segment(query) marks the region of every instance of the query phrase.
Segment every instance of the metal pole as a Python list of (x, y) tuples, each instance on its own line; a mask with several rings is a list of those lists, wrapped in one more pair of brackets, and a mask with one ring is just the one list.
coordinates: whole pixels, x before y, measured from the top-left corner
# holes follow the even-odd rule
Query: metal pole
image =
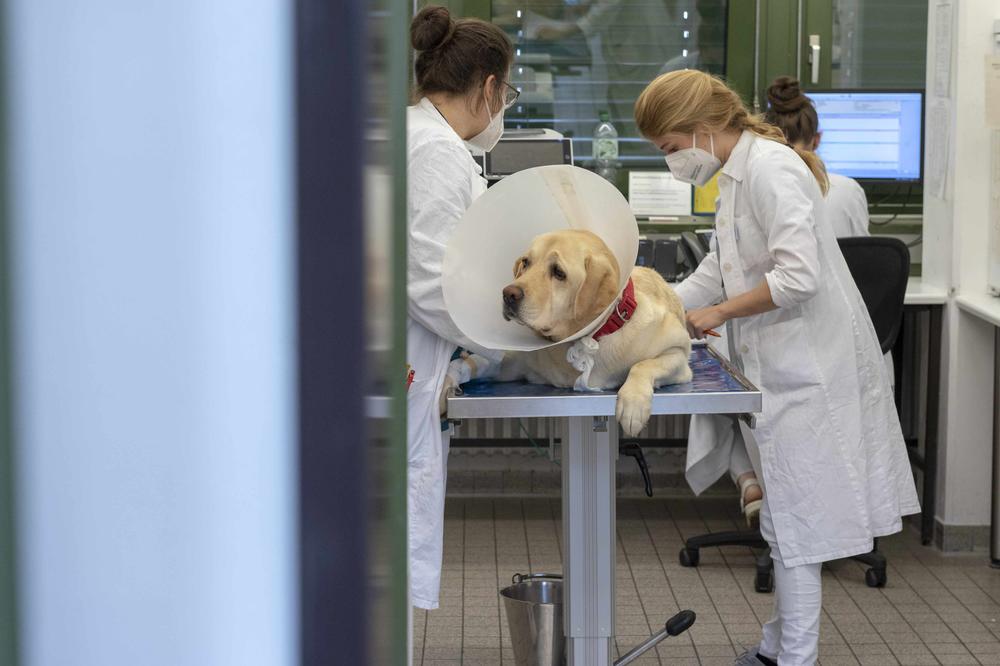
[(940, 381), (943, 305), (929, 305), (927, 388), (924, 423), (925, 450), (924, 457), (924, 485), (923, 500), (924, 510), (921, 520), (921, 537), (923, 545), (928, 545), (933, 541), (935, 525), (939, 419), (941, 385)]
[(668, 637), (667, 631), (665, 629), (652, 636), (643, 643), (626, 654), (614, 663), (614, 666), (625, 666), (637, 660), (643, 654)]
[(760, 8), (760, 0), (755, 0), (755, 27), (754, 50), (754, 72), (753, 109), (755, 114), (760, 112), (759, 90), (760, 86), (759, 82), (760, 78), (760, 33), (761, 29)]
[(802, 73), (801, 62), (803, 47), (803, 0), (798, 0), (797, 17), (796, 59), (796, 78), (798, 79), (802, 77)]
[(612, 663), (614, 651), (615, 555), (616, 539), (615, 516), (615, 466), (618, 449), (618, 426), (613, 418), (584, 416), (566, 418), (562, 461), (563, 483), (562, 498), (564, 569), (564, 625), (567, 653), (567, 666), (607, 666)]

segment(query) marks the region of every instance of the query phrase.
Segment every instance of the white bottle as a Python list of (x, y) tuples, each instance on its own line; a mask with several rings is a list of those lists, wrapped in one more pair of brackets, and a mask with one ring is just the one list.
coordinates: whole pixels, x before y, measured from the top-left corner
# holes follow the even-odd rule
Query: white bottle
[(595, 166), (598, 170), (617, 167), (619, 154), (618, 133), (614, 126), (610, 121), (608, 111), (601, 111), (599, 115), (601, 121), (594, 130), (593, 139), (593, 154)]

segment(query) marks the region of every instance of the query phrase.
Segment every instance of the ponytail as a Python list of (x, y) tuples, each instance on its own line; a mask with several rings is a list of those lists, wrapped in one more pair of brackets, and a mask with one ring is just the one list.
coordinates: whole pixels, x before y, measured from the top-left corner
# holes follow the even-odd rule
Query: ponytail
[(820, 158), (813, 151), (807, 151), (789, 143), (784, 134), (778, 127), (767, 122), (761, 116), (748, 114), (745, 119), (743, 128), (761, 137), (778, 142), (793, 149), (806, 165), (818, 183), (824, 196), (829, 192), (829, 181), (825, 166)]
[(717, 78), (697, 70), (680, 70), (660, 75), (643, 90), (635, 104), (635, 119), (640, 132), (647, 138), (659, 137), (672, 132), (690, 133), (703, 126), (715, 132), (728, 129), (747, 130), (759, 136), (791, 147), (811, 171), (824, 195), (828, 192), (829, 183), (824, 165), (815, 153), (804, 151), (790, 145), (781, 129), (765, 121), (762, 117), (749, 114), (738, 94)]

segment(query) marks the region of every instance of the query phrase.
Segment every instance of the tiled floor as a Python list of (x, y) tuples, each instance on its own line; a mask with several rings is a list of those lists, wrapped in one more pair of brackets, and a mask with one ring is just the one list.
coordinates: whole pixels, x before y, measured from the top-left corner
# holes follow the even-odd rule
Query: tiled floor
[[(864, 586), (862, 565), (848, 561), (834, 563), (824, 570), (824, 612), (821, 631), (820, 663), (826, 666), (846, 664), (1000, 664), (1000, 572), (988, 568), (984, 553), (944, 556), (920, 545), (916, 533), (910, 530), (880, 542), (889, 559), (888, 586), (879, 590)], [(701, 500), (619, 500), (618, 511), (617, 596), (616, 615), (619, 652), (630, 650), (677, 610), (688, 607), (698, 614), (696, 625), (686, 634), (667, 641), (635, 663), (672, 665), (703, 664), (732, 665), (735, 654), (759, 640), (760, 623), (770, 616), (772, 596), (753, 592), (753, 560), (749, 548), (704, 549), (698, 569), (682, 568), (676, 558), (684, 537), (712, 530), (732, 529), (734, 498)], [(445, 558), (441, 609), (414, 616), (414, 665), (514, 664), (498, 589), (508, 584), (513, 572), (561, 572), (560, 501), (505, 499), (449, 499), (446, 510)]]

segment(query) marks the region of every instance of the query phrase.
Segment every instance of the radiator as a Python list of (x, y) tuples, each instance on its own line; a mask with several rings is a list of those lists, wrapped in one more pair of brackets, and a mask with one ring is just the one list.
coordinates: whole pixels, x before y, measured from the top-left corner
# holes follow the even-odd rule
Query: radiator
[[(527, 418), (525, 419), (473, 419), (460, 422), (455, 431), (453, 437), (459, 439), (482, 439), (486, 440), (507, 439), (524, 439), (529, 437), (538, 440), (547, 440), (550, 435), (555, 438), (561, 437), (561, 419)], [(652, 417), (647, 427), (640, 434), (639, 439), (659, 440), (666, 439), (687, 439), (690, 415), (662, 415)]]

